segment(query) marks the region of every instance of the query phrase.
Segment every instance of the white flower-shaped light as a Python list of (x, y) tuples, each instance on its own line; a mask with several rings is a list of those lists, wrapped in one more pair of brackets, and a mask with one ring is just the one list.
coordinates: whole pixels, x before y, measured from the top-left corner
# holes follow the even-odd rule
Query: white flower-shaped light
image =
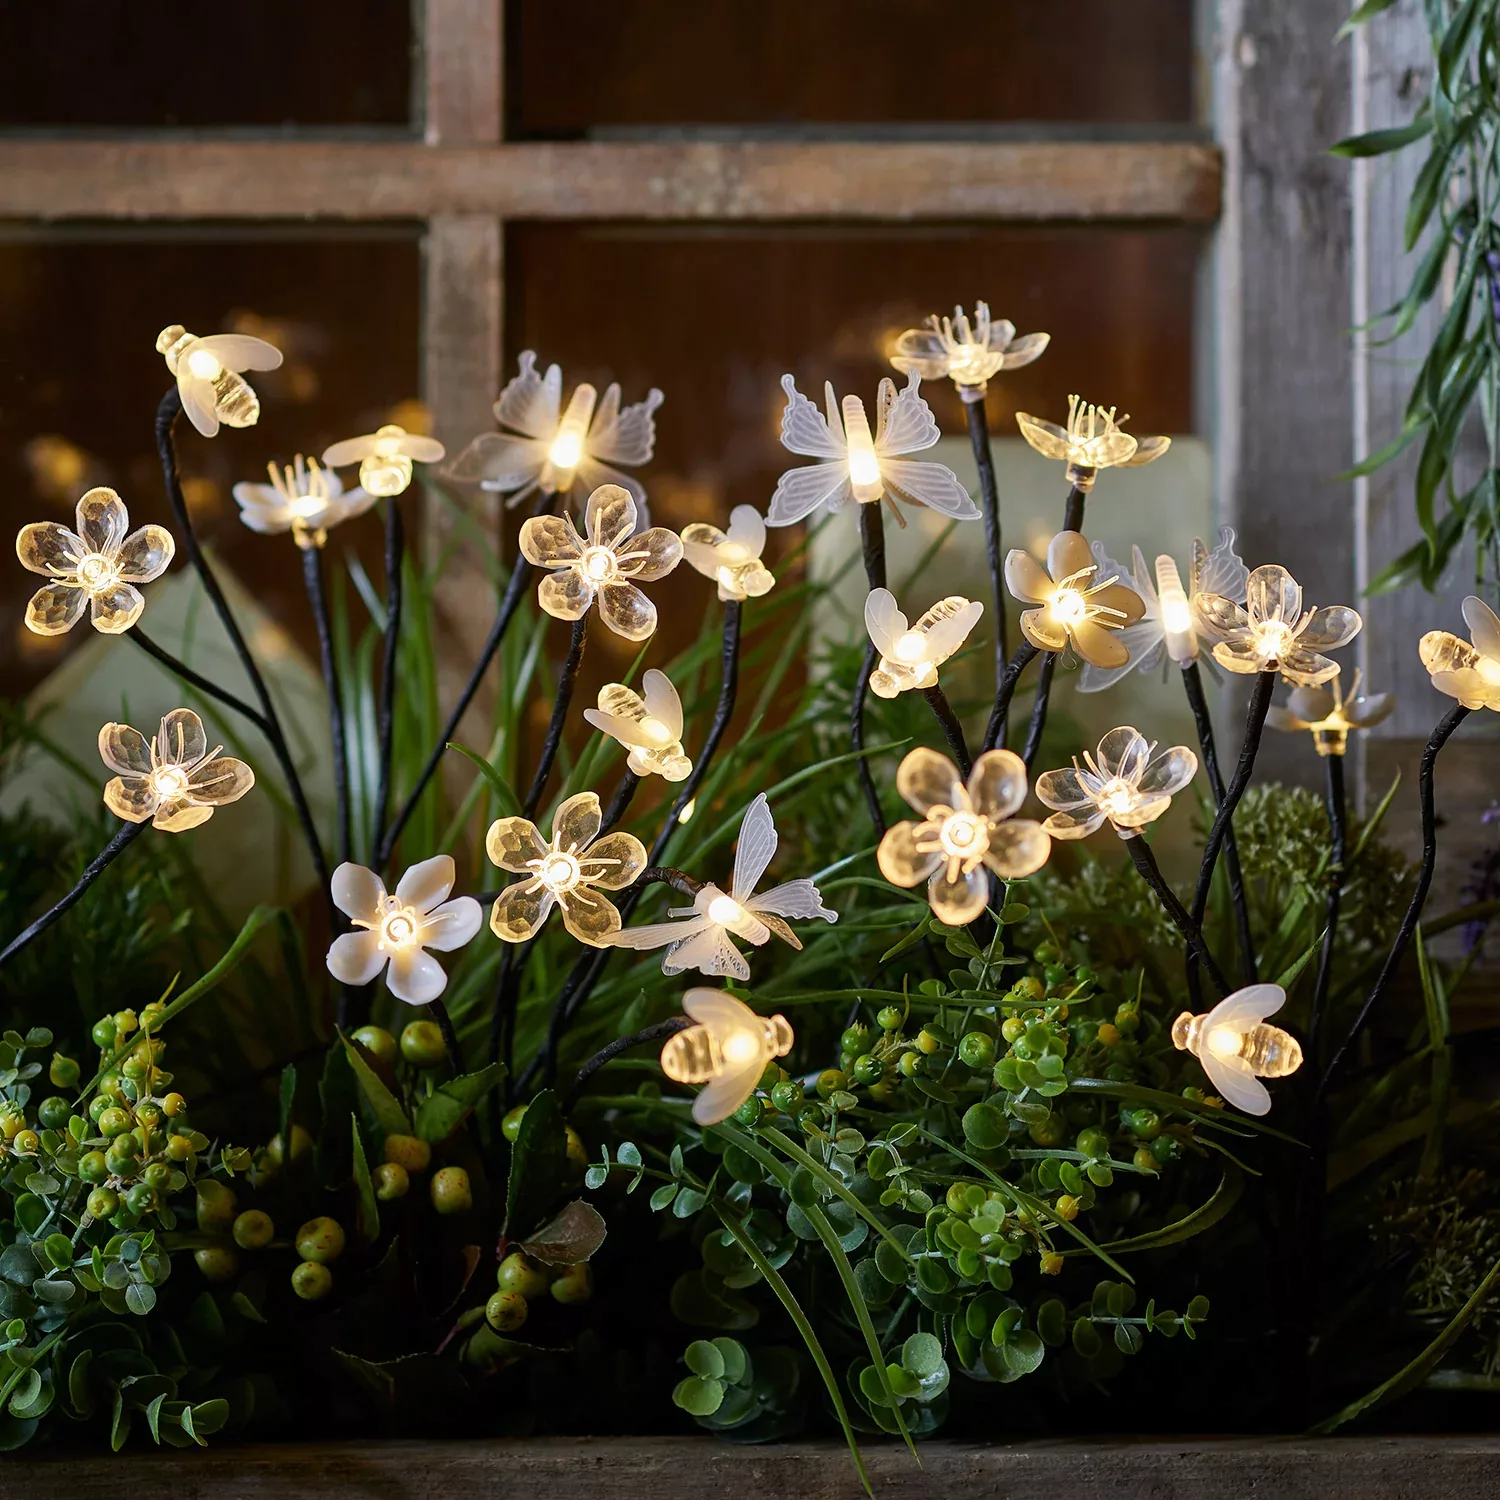
[(1358, 613), (1345, 605), (1302, 610), (1302, 589), (1286, 568), (1270, 565), (1257, 568), (1248, 575), (1245, 605), (1216, 594), (1202, 593), (1191, 602), (1200, 625), (1218, 637), (1213, 649), (1214, 659), (1231, 672), (1248, 675), (1277, 669), (1293, 685), (1316, 686), (1331, 679), (1340, 671), (1337, 663), (1318, 653), (1345, 645), (1358, 634), (1362, 622)]
[(599, 890), (618, 891), (630, 885), (647, 866), (647, 851), (636, 836), (618, 830), (599, 837), (602, 815), (598, 795), (585, 791), (565, 800), (555, 814), (551, 841), (543, 839), (535, 824), (519, 815), (500, 819), (489, 828), (486, 845), (490, 860), (502, 869), (527, 877), (507, 887), (494, 903), (489, 925), (503, 941), (519, 943), (536, 935), (555, 905), (561, 907), (565, 928), (581, 942), (600, 947), (622, 926), (619, 911)]
[(1166, 554), (1156, 557), (1154, 579), (1138, 546), (1132, 548), (1133, 567), (1130, 574), (1110, 557), (1099, 542), (1092, 544), (1100, 575), (1127, 578), (1145, 606), (1142, 620), (1119, 631), (1119, 638), (1130, 654), (1125, 664), (1108, 668), (1086, 664), (1080, 674), (1079, 692), (1101, 692), (1135, 669), (1149, 673), (1168, 659), (1182, 666), (1199, 658), (1200, 626), (1206, 628), (1191, 604), (1200, 594), (1217, 594), (1240, 603), (1244, 601), (1249, 570), (1234, 550), (1235, 534), (1231, 528), (1220, 528), (1218, 544), (1211, 554), (1197, 537), (1192, 543), (1188, 581), (1185, 587), (1175, 560)]
[(554, 618), (578, 620), (598, 598), (603, 622), (614, 632), (631, 641), (645, 640), (657, 629), (657, 608), (635, 584), (659, 580), (673, 571), (683, 556), (682, 542), (676, 534), (660, 526), (637, 532), (638, 514), (635, 498), (619, 485), (606, 484), (590, 493), (585, 512), (586, 537), (581, 537), (568, 516), (547, 515), (528, 518), (521, 527), (520, 548), (531, 564), (550, 570), (539, 585), (538, 598), (542, 608)]
[(709, 882), (698, 894), (692, 906), (672, 909), (670, 915), (678, 920), (616, 931), (608, 940), (610, 945), (646, 951), (668, 945), (662, 972), (669, 975), (693, 968), (705, 974), (749, 980), (749, 967), (730, 938), (736, 936), (756, 946), (764, 945), (773, 934), (797, 950), (803, 947), (785, 919), (838, 921), (837, 913), (824, 906), (814, 883), (806, 878), (787, 882), (757, 896), (753, 890), (777, 850), (778, 837), (764, 792), (750, 806), (741, 824), (730, 893)]
[(1270, 1110), (1270, 1093), (1258, 1079), (1285, 1077), (1297, 1071), (1304, 1057), (1298, 1040), (1280, 1028), (1264, 1024), (1264, 1018), (1280, 1009), (1287, 995), (1279, 984), (1253, 984), (1227, 996), (1205, 1015), (1197, 1016), (1185, 1011), (1175, 1020), (1171, 1035), (1176, 1049), (1189, 1051), (1198, 1058), (1212, 1085), (1227, 1101), (1248, 1114), (1262, 1116)]
[(293, 464), (280, 469), (273, 463), (268, 463), (269, 484), (242, 482), (234, 484), (232, 494), (240, 509), (240, 519), (251, 530), (264, 534), (277, 534), (289, 531), (300, 548), (324, 545), (328, 528), (368, 511), (377, 497), (359, 486), (346, 492), (337, 474), (298, 454)]
[(24, 567), (51, 580), (33, 595), (26, 609), (25, 624), (34, 633), (45, 636), (60, 635), (73, 628), (88, 606), (93, 627), (105, 634), (121, 634), (135, 624), (144, 610), (144, 598), (134, 585), (153, 581), (165, 571), (176, 553), (172, 534), (158, 525), (147, 525), (130, 534), (128, 510), (116, 491), (101, 486), (84, 493), (75, 508), (76, 533), (55, 521), (26, 524), (17, 535), (17, 557)]
[(870, 680), (870, 689), (882, 698), (893, 699), (902, 691), (931, 687), (938, 682), (937, 667), (950, 658), (962, 645), (984, 611), (982, 603), (954, 595), (937, 602), (911, 627), (905, 615), (898, 609), (893, 595), (886, 589), (874, 589), (867, 595), (864, 612), (867, 632), (882, 656)]
[(345, 861), (334, 871), (331, 881), (333, 900), (358, 930), (336, 937), (326, 956), (327, 969), (339, 982), (356, 987), (374, 981), (384, 967), (390, 994), (412, 1005), (433, 1003), (446, 988), (447, 973), (425, 950), (452, 951), (465, 946), (478, 932), (484, 916), (479, 902), (468, 896), (448, 899), (455, 880), (454, 859), (442, 854), (412, 866), (402, 876), (393, 895), (388, 893), (380, 877), (369, 868)]
[(955, 306), (952, 318), (931, 316), (926, 328), (908, 330), (899, 336), (891, 362), (897, 370), (928, 380), (951, 378), (965, 402), (981, 399), (989, 379), (1003, 370), (1018, 368), (1035, 360), (1048, 346), (1050, 334), (1038, 333), (1017, 338), (1014, 324), (1007, 320), (991, 320), (988, 304), (978, 301), (972, 326), (962, 308)]
[(791, 452), (826, 461), (784, 472), (778, 481), (767, 515), (768, 525), (782, 527), (803, 519), (824, 505), (836, 512), (853, 499), (864, 504), (888, 499), (900, 524), (906, 524), (894, 501), (926, 505), (957, 520), (976, 519), (980, 513), (957, 476), (943, 464), (902, 458), (936, 444), (941, 432), (928, 404), (919, 396), (919, 377), (913, 372), (899, 395), (892, 380), (881, 380), (877, 396), (877, 425), (873, 438), (863, 402), (853, 394), (843, 398), (842, 414), (831, 382), (825, 385), (826, 418), (813, 401), (798, 392), (792, 374), (781, 377), (787, 400), (781, 426), (781, 441)]
[(585, 720), (629, 750), (627, 766), (637, 776), (660, 775), (672, 783), (686, 779), (693, 766), (682, 745), (683, 711), (679, 693), (664, 673), (652, 668), (643, 675), (644, 697), (621, 683), (607, 684), (599, 690), (597, 709), (584, 709)]
[(577, 486), (589, 492), (606, 483), (627, 489), (644, 510), (645, 492), (640, 482), (610, 465), (642, 466), (651, 460), (655, 440), (654, 412), (665, 398), (653, 387), (643, 402), (621, 408), (619, 384), (610, 384), (600, 402), (594, 385), (580, 384), (574, 391), (564, 413), (561, 406), (562, 375), (559, 365), (550, 365), (543, 377), (536, 372), (536, 352), (527, 349), (519, 355), (519, 373), (504, 389), (492, 409), (504, 432), (480, 434), (462, 451), (445, 472), (454, 479), (479, 482), (481, 488), (506, 494), (511, 507), (538, 488), (569, 496)]
[(129, 726), (112, 722), (101, 727), (98, 742), (101, 759), (117, 775), (106, 784), (103, 800), (112, 813), (126, 821), (140, 823), (150, 818), (155, 828), (169, 832), (184, 831), (205, 824), (217, 807), (236, 801), (255, 785), (250, 767), (235, 758), (220, 756), (221, 746), (209, 751), (203, 724), (197, 714), (187, 709), (176, 709), (161, 720), (154, 742)]
[(1144, 615), (1145, 603), (1133, 589), (1101, 570), (1081, 532), (1065, 531), (1055, 534), (1048, 546), (1046, 569), (1026, 551), (1014, 548), (1006, 557), (1005, 578), (1011, 595), (1039, 607), (1021, 611), (1019, 623), (1028, 641), (1039, 650), (1058, 652), (1071, 645), (1085, 662), (1110, 669), (1128, 663), (1128, 648), (1119, 637), (1120, 628), (1135, 624)]
[(1105, 408), (1082, 402), (1078, 395), (1069, 395), (1069, 419), (1066, 427), (1018, 411), (1016, 418), (1024, 438), (1033, 449), (1045, 457), (1064, 460), (1068, 465), (1066, 475), (1069, 483), (1084, 492), (1091, 490), (1100, 468), (1142, 466), (1162, 456), (1170, 446), (1170, 439), (1163, 436), (1138, 438), (1121, 430), (1129, 415), (1115, 419), (1115, 407)]
[(754, 506), (742, 505), (731, 510), (728, 532), (706, 523), (692, 523), (684, 528), (681, 538), (685, 560), (699, 573), (717, 581), (719, 599), (726, 601), (764, 596), (774, 584), (774, 576), (760, 561), (766, 540), (766, 523)]
[(1004, 880), (1033, 874), (1050, 856), (1050, 841), (1041, 823), (1013, 818), (1026, 797), (1026, 769), (1020, 757), (1007, 750), (991, 750), (976, 759), (966, 786), (952, 761), (925, 746), (909, 752), (897, 770), (897, 790), (922, 817), (920, 822), (904, 821), (889, 828), (877, 849), (877, 862), (884, 877), (896, 886), (911, 887), (928, 879), (929, 904), (940, 921), (953, 926), (966, 925), (984, 912), (988, 894), (986, 867)]
[(1370, 727), (1386, 718), (1395, 706), (1394, 695), (1387, 693), (1363, 697), (1359, 695), (1361, 672), (1356, 668), (1353, 673), (1348, 698), (1343, 695), (1339, 674), (1325, 687), (1294, 687), (1284, 707), (1274, 706), (1268, 710), (1267, 723), (1283, 732), (1312, 732), (1316, 750), (1321, 757), (1345, 755), (1349, 733)]
[(1173, 796), (1191, 782), (1199, 767), (1196, 753), (1182, 745), (1155, 754), (1155, 745), (1130, 726), (1120, 726), (1103, 735), (1094, 754), (1084, 753), (1082, 767), (1075, 758), (1073, 768), (1048, 771), (1036, 779), (1035, 790), (1040, 802), (1054, 810), (1042, 826), (1052, 838), (1071, 840), (1083, 838), (1098, 830), (1108, 820), (1122, 839), (1132, 838), (1166, 811)]
[(413, 461), (431, 463), (440, 461), (445, 455), (444, 445), (431, 437), (409, 433), (399, 425), (388, 424), (380, 427), (376, 432), (332, 444), (323, 452), (322, 463), (330, 469), (358, 462), (360, 487), (372, 496), (389, 499), (402, 493), (409, 487), (413, 471)]
[(1470, 595), (1463, 600), (1462, 613), (1471, 633), (1472, 645), (1449, 632), (1440, 630), (1424, 633), (1419, 643), (1420, 658), (1437, 690), (1456, 699), (1466, 708), (1500, 710), (1500, 619), (1479, 597)]
[(708, 1126), (726, 1119), (750, 1097), (770, 1060), (788, 1054), (794, 1041), (791, 1025), (779, 1014), (763, 1019), (731, 993), (695, 987), (684, 995), (683, 1010), (696, 1024), (667, 1039), (660, 1058), (662, 1071), (676, 1082), (707, 1084), (694, 1101), (692, 1113), (697, 1124)]
[(242, 334), (221, 334), (200, 338), (186, 331), (182, 325), (170, 325), (157, 336), (156, 350), (163, 354), (170, 373), (175, 377), (182, 406), (193, 426), (205, 437), (214, 437), (221, 423), (241, 429), (255, 424), (260, 412), (259, 397), (239, 372), (250, 370), (275, 370), (284, 362), (281, 352), (265, 340)]

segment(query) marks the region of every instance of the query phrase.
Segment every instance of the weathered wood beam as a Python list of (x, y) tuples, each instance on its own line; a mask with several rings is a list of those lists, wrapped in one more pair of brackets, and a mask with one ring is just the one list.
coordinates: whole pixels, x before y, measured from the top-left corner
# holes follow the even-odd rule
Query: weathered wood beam
[(0, 219), (397, 219), (468, 213), (520, 219), (777, 220), (1149, 220), (1211, 223), (1219, 212), (1220, 162), (1216, 147), (1187, 143), (911, 143), (633, 142), (521, 143), (475, 146), (369, 143), (14, 142), (0, 146)]

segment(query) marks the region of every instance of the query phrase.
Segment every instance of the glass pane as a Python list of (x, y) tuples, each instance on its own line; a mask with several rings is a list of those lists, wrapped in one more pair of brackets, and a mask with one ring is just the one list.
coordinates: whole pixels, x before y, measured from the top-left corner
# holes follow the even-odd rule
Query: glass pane
[(613, 127), (880, 122), (1075, 122), (1150, 125), (1193, 121), (1193, 0), (1078, 0), (1063, 8), (1051, 0), (1016, 0), (977, 6), (970, 0), (710, 0), (636, 0), (628, 6), (613, 0), (510, 0), (509, 88), (515, 135), (565, 137)]
[(53, 0), (0, 6), (0, 128), (78, 129), (313, 126), (408, 126), (411, 114), (411, 6), (408, 0), (257, 0), (251, 4), (188, 7), (170, 0)]

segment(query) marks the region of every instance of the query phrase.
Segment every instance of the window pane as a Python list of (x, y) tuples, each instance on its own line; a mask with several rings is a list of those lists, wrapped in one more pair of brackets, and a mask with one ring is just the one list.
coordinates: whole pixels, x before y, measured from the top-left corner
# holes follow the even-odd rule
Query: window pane
[(73, 128), (82, 129), (253, 126), (408, 126), (411, 113), (411, 4), (406, 0), (261, 0), (239, 5), (182, 5), (179, 0), (49, 0), (0, 6), (0, 128)]
[(1192, 0), (1079, 0), (1064, 7), (1051, 0), (1014, 0), (977, 6), (972, 0), (741, 0), (637, 0), (626, 6), (615, 0), (510, 0), (510, 82), (514, 135), (568, 137), (599, 128), (719, 124), (1038, 121), (1156, 125), (1194, 120)]

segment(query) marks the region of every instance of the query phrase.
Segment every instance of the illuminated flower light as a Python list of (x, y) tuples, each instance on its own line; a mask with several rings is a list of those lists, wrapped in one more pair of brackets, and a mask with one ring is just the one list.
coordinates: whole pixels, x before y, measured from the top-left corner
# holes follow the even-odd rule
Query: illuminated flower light
[(1013, 818), (1026, 796), (1026, 770), (1021, 758), (1008, 750), (991, 750), (977, 758), (966, 786), (953, 762), (928, 747), (910, 751), (897, 770), (897, 789), (905, 800), (921, 815), (921, 822), (905, 821), (890, 827), (877, 848), (877, 862), (884, 877), (896, 886), (913, 887), (926, 878), (930, 905), (938, 920), (953, 926), (966, 925), (984, 912), (988, 894), (986, 868), (1005, 880), (1033, 874), (1049, 857), (1051, 843), (1041, 823)]
[(1004, 319), (992, 321), (987, 303), (976, 302), (973, 325), (960, 307), (955, 307), (952, 317), (930, 316), (926, 328), (908, 330), (899, 336), (891, 362), (898, 371), (928, 380), (951, 378), (965, 401), (982, 398), (988, 380), (1001, 371), (1022, 367), (1039, 357), (1050, 341), (1050, 335), (1042, 332), (1017, 338), (1014, 324)]
[(1182, 745), (1154, 754), (1156, 746), (1132, 727), (1120, 726), (1103, 735), (1094, 754), (1084, 753), (1082, 767), (1075, 758), (1073, 768), (1048, 771), (1036, 779), (1036, 797), (1054, 811), (1041, 826), (1053, 839), (1076, 840), (1094, 833), (1108, 820), (1121, 838), (1131, 838), (1166, 812), (1172, 797), (1191, 782), (1199, 767), (1196, 753)]
[(507, 384), (492, 409), (503, 432), (480, 434), (462, 451), (445, 472), (450, 478), (478, 482), (481, 488), (506, 494), (511, 507), (539, 488), (569, 496), (576, 486), (590, 492), (604, 483), (623, 487), (643, 509), (646, 495), (641, 483), (611, 465), (641, 466), (651, 461), (655, 437), (654, 412), (664, 400), (661, 390), (652, 388), (643, 402), (621, 408), (619, 384), (610, 384), (599, 402), (595, 386), (581, 383), (574, 391), (564, 412), (561, 405), (562, 377), (559, 365), (550, 365), (543, 377), (536, 372), (536, 352), (527, 349), (519, 355), (519, 374)]
[(1005, 561), (1006, 586), (1015, 598), (1041, 607), (1021, 611), (1020, 626), (1028, 641), (1040, 650), (1058, 652), (1071, 644), (1084, 661), (1100, 668), (1117, 668), (1128, 664), (1129, 651), (1117, 632), (1142, 620), (1146, 604), (1135, 591), (1109, 574), (1100, 577), (1100, 570), (1082, 533), (1067, 531), (1057, 533), (1048, 545), (1046, 569), (1022, 549), (1012, 549)]
[(1449, 632), (1440, 630), (1425, 633), (1419, 644), (1420, 658), (1437, 690), (1456, 699), (1466, 708), (1500, 710), (1500, 619), (1480, 598), (1471, 595), (1465, 598), (1462, 608), (1464, 619), (1470, 628), (1472, 645)]
[(166, 570), (176, 552), (172, 534), (158, 525), (147, 525), (130, 534), (128, 510), (116, 491), (102, 487), (89, 490), (78, 502), (75, 510), (76, 532), (56, 522), (29, 523), (20, 530), (15, 547), (22, 566), (51, 580), (31, 597), (24, 617), (27, 628), (38, 635), (53, 636), (68, 632), (82, 617), (87, 605), (93, 627), (105, 634), (121, 634), (135, 624), (144, 610), (144, 598), (134, 585), (155, 580)]
[(390, 498), (401, 494), (409, 487), (413, 471), (413, 461), (428, 463), (439, 462), (445, 455), (444, 445), (430, 437), (409, 433), (400, 425), (386, 424), (373, 433), (341, 441), (328, 447), (322, 457), (323, 464), (330, 469), (359, 462), (359, 484), (367, 494), (382, 498)]
[(652, 668), (643, 675), (644, 697), (621, 683), (607, 684), (599, 690), (597, 709), (584, 709), (583, 717), (597, 729), (628, 749), (627, 766), (636, 776), (660, 775), (672, 783), (686, 779), (693, 766), (682, 745), (683, 711), (679, 693), (664, 673)]
[(697, 1095), (691, 1111), (696, 1122), (707, 1127), (728, 1118), (751, 1096), (768, 1062), (789, 1052), (794, 1040), (790, 1024), (779, 1014), (763, 1019), (731, 993), (695, 987), (684, 995), (683, 1010), (696, 1024), (670, 1037), (664, 1046), (660, 1061), (663, 1072), (676, 1082), (708, 1085)]
[(1200, 1061), (1212, 1085), (1227, 1101), (1248, 1114), (1260, 1116), (1270, 1111), (1270, 1094), (1259, 1079), (1289, 1076), (1300, 1067), (1303, 1054), (1297, 1040), (1282, 1029), (1264, 1023), (1264, 1018), (1280, 1009), (1287, 995), (1280, 985), (1265, 983), (1251, 985), (1225, 997), (1206, 1016), (1183, 1012), (1172, 1025), (1172, 1040), (1177, 1049), (1189, 1051)]
[(448, 899), (455, 880), (455, 865), (452, 858), (443, 854), (411, 866), (402, 876), (393, 895), (389, 894), (377, 873), (349, 861), (338, 866), (331, 879), (333, 901), (358, 930), (336, 937), (326, 956), (327, 969), (340, 982), (355, 987), (373, 982), (385, 968), (388, 990), (398, 999), (413, 1005), (435, 1002), (447, 985), (447, 973), (425, 950), (453, 951), (466, 945), (478, 932), (484, 916), (479, 902), (468, 896)]
[(742, 505), (731, 510), (728, 532), (706, 523), (690, 523), (681, 534), (684, 558), (696, 571), (717, 581), (719, 598), (725, 601), (764, 596), (774, 584), (774, 577), (761, 561), (766, 539), (766, 523), (754, 506)]
[(683, 556), (682, 542), (676, 534), (660, 526), (637, 532), (638, 510), (630, 491), (609, 483), (593, 491), (588, 500), (585, 515), (586, 536), (581, 538), (569, 516), (538, 515), (522, 523), (520, 548), (529, 563), (552, 571), (539, 584), (538, 597), (542, 608), (555, 619), (578, 620), (598, 598), (603, 622), (620, 636), (636, 642), (648, 638), (657, 628), (657, 609), (635, 583), (657, 581), (673, 571)]
[(181, 325), (170, 325), (157, 336), (156, 350), (164, 355), (169, 372), (174, 376), (184, 412), (200, 435), (213, 438), (221, 423), (238, 429), (254, 425), (260, 413), (259, 397), (239, 372), (250, 370), (274, 370), (282, 364), (282, 352), (264, 340), (244, 334), (220, 334), (198, 339)]
[(1342, 693), (1339, 675), (1324, 687), (1295, 687), (1284, 707), (1273, 706), (1268, 711), (1267, 722), (1273, 727), (1288, 732), (1311, 731), (1318, 755), (1325, 757), (1345, 755), (1349, 733), (1375, 725), (1388, 716), (1395, 706), (1394, 695), (1387, 693), (1364, 697), (1359, 696), (1360, 670), (1354, 669), (1348, 698)]
[(797, 950), (803, 947), (785, 919), (838, 921), (837, 913), (825, 907), (815, 884), (806, 878), (787, 882), (757, 896), (753, 890), (777, 849), (778, 837), (764, 792), (749, 807), (741, 825), (730, 893), (709, 882), (698, 894), (692, 906), (672, 909), (670, 915), (678, 920), (626, 929), (612, 934), (610, 945), (646, 951), (668, 945), (662, 972), (669, 975), (688, 969), (748, 981), (750, 969), (731, 939), (732, 935), (759, 947), (774, 935)]
[(826, 461), (786, 471), (779, 479), (767, 515), (767, 524), (777, 527), (793, 524), (826, 505), (830, 511), (840, 510), (852, 499), (865, 504), (887, 499), (900, 524), (906, 524), (894, 501), (926, 505), (957, 520), (977, 519), (979, 511), (953, 471), (936, 462), (905, 459), (901, 456), (933, 447), (941, 432), (928, 404), (918, 395), (919, 377), (913, 372), (899, 394), (891, 380), (881, 380), (877, 396), (877, 425), (873, 438), (863, 402), (855, 395), (844, 396), (841, 411), (831, 383), (825, 384), (826, 417), (812, 401), (798, 392), (792, 374), (781, 377), (787, 400), (781, 426), (781, 441), (791, 452)]
[[(1121, 666), (1102, 668), (1087, 663), (1080, 674), (1079, 691), (1089, 693), (1103, 690), (1137, 668), (1145, 674), (1169, 659), (1182, 667), (1199, 658), (1201, 631), (1207, 628), (1191, 604), (1201, 594), (1217, 594), (1240, 603), (1244, 602), (1249, 570), (1234, 550), (1235, 534), (1231, 528), (1220, 528), (1218, 546), (1210, 553), (1199, 538), (1192, 543), (1188, 581), (1185, 586), (1174, 558), (1162, 554), (1155, 559), (1154, 579), (1138, 546), (1132, 548), (1131, 585), (1143, 601), (1145, 614), (1139, 623), (1124, 628), (1118, 633), (1131, 658)], [(1092, 549), (1102, 576), (1128, 577), (1125, 569), (1107, 555), (1101, 544), (1095, 541)]]
[(560, 906), (565, 927), (577, 940), (600, 947), (622, 926), (619, 911), (599, 890), (618, 891), (630, 886), (647, 866), (647, 851), (636, 836), (615, 830), (599, 838), (602, 816), (598, 795), (587, 791), (568, 798), (556, 811), (550, 843), (530, 820), (517, 816), (499, 819), (489, 828), (486, 845), (490, 860), (502, 869), (527, 877), (507, 887), (493, 904), (490, 927), (503, 941), (519, 943), (537, 934), (554, 906)]
[(904, 690), (932, 687), (938, 681), (937, 667), (949, 659), (962, 645), (984, 611), (982, 603), (954, 595), (937, 602), (911, 627), (888, 589), (874, 589), (867, 596), (864, 613), (868, 634), (882, 656), (870, 679), (870, 689), (882, 698), (893, 699)]
[(1033, 449), (1045, 457), (1067, 461), (1067, 481), (1085, 493), (1091, 489), (1100, 469), (1111, 467), (1139, 467), (1160, 457), (1170, 448), (1170, 439), (1163, 436), (1138, 438), (1121, 430), (1129, 415), (1115, 419), (1115, 407), (1105, 408), (1082, 402), (1077, 395), (1069, 395), (1069, 419), (1066, 427), (1018, 411), (1016, 418), (1024, 438)]
[(1218, 637), (1213, 649), (1214, 660), (1229, 670), (1243, 675), (1275, 670), (1295, 686), (1318, 686), (1338, 674), (1339, 665), (1319, 652), (1341, 647), (1357, 636), (1362, 623), (1358, 612), (1344, 605), (1302, 611), (1302, 588), (1284, 567), (1269, 565), (1257, 568), (1249, 575), (1244, 606), (1218, 594), (1201, 594), (1192, 601), (1199, 624)]
[(298, 454), (293, 464), (279, 470), (273, 462), (267, 465), (270, 484), (241, 482), (234, 485), (232, 493), (240, 509), (240, 520), (249, 528), (264, 535), (291, 532), (298, 547), (323, 546), (329, 528), (369, 510), (377, 496), (360, 487), (345, 491), (337, 474)]
[(98, 741), (101, 758), (116, 775), (105, 785), (104, 803), (117, 817), (136, 824), (151, 819), (154, 827), (167, 832), (185, 831), (207, 822), (217, 807), (236, 801), (255, 785), (250, 767), (235, 758), (220, 756), (221, 747), (209, 750), (203, 724), (197, 714), (187, 709), (176, 709), (162, 719), (154, 742), (127, 725), (111, 722), (101, 728)]

